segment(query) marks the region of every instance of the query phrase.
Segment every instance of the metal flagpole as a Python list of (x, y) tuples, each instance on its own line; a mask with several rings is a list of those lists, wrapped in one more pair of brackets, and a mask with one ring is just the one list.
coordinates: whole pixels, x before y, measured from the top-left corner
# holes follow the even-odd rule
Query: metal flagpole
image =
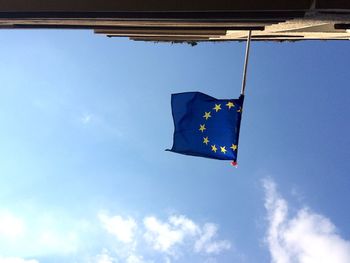
[[(251, 38), (251, 31), (249, 31), (246, 46), (245, 59), (244, 63), (243, 78), (242, 83), (241, 94), (240, 98), (242, 101), (242, 105), (239, 110), (242, 114), (243, 102), (245, 93), (246, 79), (247, 70), (249, 55), (250, 46)], [(231, 165), (237, 167), (237, 162), (232, 160)], [(238, 145), (239, 135), (239, 129), (238, 132), (237, 143)], [(240, 126), (240, 124), (239, 123), (238, 130)], [(238, 149), (235, 150), (238, 151)], [(237, 152), (236, 153), (237, 155)]]
[(251, 38), (251, 31), (249, 31), (246, 46), (245, 59), (244, 63), (243, 78), (242, 82), (241, 95), (245, 95), (246, 78), (248, 62), (250, 46)]

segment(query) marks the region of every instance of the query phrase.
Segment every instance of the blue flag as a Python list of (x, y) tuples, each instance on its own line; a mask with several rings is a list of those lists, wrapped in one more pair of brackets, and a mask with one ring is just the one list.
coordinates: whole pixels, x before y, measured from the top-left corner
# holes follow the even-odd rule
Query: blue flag
[(241, 95), (239, 99), (223, 100), (219, 100), (199, 92), (185, 92), (187, 93), (172, 94), (171, 101), (173, 119), (175, 128), (172, 148), (168, 151), (189, 155), (225, 160), (232, 160), (235, 165), (237, 158), (239, 134), (244, 96)]

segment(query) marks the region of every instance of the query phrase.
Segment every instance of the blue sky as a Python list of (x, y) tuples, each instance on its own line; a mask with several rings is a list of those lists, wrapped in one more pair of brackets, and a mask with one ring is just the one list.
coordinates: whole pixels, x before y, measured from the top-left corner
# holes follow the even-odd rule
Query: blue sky
[(235, 98), (239, 96), (244, 55), (245, 43), (201, 43), (194, 47), (188, 45), (147, 43), (97, 36), (88, 31), (4, 31), (0, 34), (0, 146), (0, 263), (86, 262), (90, 263), (201, 262), (209, 263), (244, 262), (309, 263), (318, 262), (350, 262), (349, 195), (350, 97), (348, 69), (350, 65), (350, 46), (347, 42), (313, 41), (290, 43), (253, 42), (248, 72), (247, 91), (240, 138), (239, 167), (234, 169), (228, 162), (184, 156), (163, 151), (172, 145), (173, 125), (170, 106), (170, 93), (200, 91), (216, 98)]

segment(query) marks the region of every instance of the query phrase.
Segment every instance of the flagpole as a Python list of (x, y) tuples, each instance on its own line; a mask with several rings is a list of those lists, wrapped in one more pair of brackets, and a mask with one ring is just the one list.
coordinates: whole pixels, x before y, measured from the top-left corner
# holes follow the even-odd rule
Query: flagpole
[(241, 95), (243, 95), (244, 97), (245, 93), (246, 81), (247, 70), (249, 55), (250, 46), (251, 38), (251, 31), (249, 31), (248, 36), (247, 42), (246, 44), (245, 59), (244, 63), (243, 78), (242, 82)]

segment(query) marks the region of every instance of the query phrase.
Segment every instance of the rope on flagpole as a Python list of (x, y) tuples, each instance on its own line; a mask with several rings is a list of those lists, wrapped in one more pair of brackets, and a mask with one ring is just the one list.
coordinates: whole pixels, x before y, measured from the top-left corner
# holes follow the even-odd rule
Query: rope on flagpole
[(251, 31), (249, 31), (246, 46), (245, 59), (244, 63), (243, 78), (242, 82), (241, 95), (243, 95), (244, 97), (245, 93), (246, 81), (247, 70), (249, 55), (250, 46), (251, 38)]

